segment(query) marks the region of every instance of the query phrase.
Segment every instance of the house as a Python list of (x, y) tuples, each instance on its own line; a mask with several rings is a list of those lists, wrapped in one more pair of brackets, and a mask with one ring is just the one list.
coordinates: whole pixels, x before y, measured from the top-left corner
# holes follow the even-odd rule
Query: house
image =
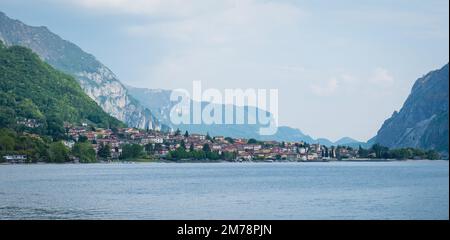
[(211, 148), (213, 150), (221, 150), (222, 148), (222, 146), (218, 144), (213, 144)]
[(311, 152), (313, 153), (309, 153), (307, 156), (307, 159), (308, 161), (317, 160), (319, 159), (319, 155), (315, 152)]
[(25, 155), (7, 155), (3, 156), (3, 159), (8, 162), (13, 163), (22, 163), (26, 161), (27, 160), (27, 156)]
[(72, 149), (75, 143), (73, 140), (69, 140), (67, 141), (63, 141), (64, 146), (65, 146), (70, 149)]
[(246, 150), (258, 151), (262, 149), (261, 145), (255, 144), (245, 144), (247, 145), (243, 145), (243, 149)]
[(116, 139), (112, 139), (105, 138), (101, 139), (98, 139), (96, 140), (98, 145), (109, 145), (113, 148), (115, 147), (119, 147), (120, 145), (120, 144)]
[(302, 154), (306, 154), (306, 148), (302, 147), (301, 146), (298, 150), (299, 153)]
[(145, 137), (140, 140), (142, 141), (140, 141), (142, 145), (150, 144), (154, 144), (158, 143), (161, 144), (165, 141), (164, 140), (162, 137), (156, 136), (148, 136), (150, 137)]
[(246, 152), (240, 152), (242, 153), (238, 153), (238, 159), (240, 159), (244, 161), (251, 161), (253, 157), (252, 156), (252, 155)]
[(293, 153), (290, 153), (286, 154), (286, 159), (289, 160), (297, 160), (301, 158), (300, 154)]
[(97, 138), (97, 134), (95, 132), (91, 131), (86, 133), (85, 132), (84, 136), (87, 137), (88, 140), (91, 141), (96, 140)]
[(110, 152), (111, 154), (111, 158), (114, 159), (118, 159), (120, 156), (122, 152), (122, 149), (118, 147), (113, 147)]
[(18, 120), (17, 123), (19, 125), (23, 125), (30, 128), (37, 128), (41, 126), (42, 124), (37, 121), (39, 120), (34, 119), (30, 119), (26, 118), (24, 119)]
[(225, 143), (226, 141), (224, 136), (217, 136), (213, 138), (215, 139), (214, 140), (218, 142)]
[(243, 144), (247, 143), (247, 140), (242, 138), (238, 138), (233, 141), (237, 144)]
[(197, 134), (191, 134), (190, 137), (194, 139), (199, 139), (197, 140), (203, 141), (207, 138), (206, 137), (205, 135)]
[(274, 141), (264, 141), (264, 145), (273, 146), (278, 145), (278, 142)]

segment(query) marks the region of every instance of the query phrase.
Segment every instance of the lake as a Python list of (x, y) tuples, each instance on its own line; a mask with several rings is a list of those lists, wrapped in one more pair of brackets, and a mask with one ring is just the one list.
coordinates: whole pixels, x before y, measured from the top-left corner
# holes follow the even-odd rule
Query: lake
[(152, 163), (130, 164), (70, 164), (0, 165), (0, 219), (445, 219), (449, 220), (449, 161), (405, 161), (403, 162), (339, 162), (317, 163)]

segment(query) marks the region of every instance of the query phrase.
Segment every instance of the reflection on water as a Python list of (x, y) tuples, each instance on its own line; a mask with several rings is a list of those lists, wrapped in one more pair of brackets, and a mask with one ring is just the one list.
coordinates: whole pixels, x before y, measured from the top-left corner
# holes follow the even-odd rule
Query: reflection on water
[(326, 163), (286, 163), (242, 164), (231, 163), (165, 164), (115, 164), (67, 165), (0, 165), (0, 219), (449, 219), (449, 168), (448, 161), (410, 161), (405, 162), (349, 163), (336, 162)]

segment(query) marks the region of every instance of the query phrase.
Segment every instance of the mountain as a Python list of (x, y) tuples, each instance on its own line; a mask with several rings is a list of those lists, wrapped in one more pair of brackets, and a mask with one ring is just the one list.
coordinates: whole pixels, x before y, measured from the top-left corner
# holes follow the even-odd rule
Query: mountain
[(376, 136), (374, 141), (380, 144), (391, 148), (412, 147), (437, 150), (439, 152), (448, 154), (449, 146), (449, 119), (448, 115), (449, 111), (449, 67), (448, 64), (438, 70), (433, 71), (418, 79), (413, 86), (410, 94), (399, 112), (395, 111), (391, 117), (385, 121)]
[(56, 137), (65, 135), (64, 122), (80, 124), (85, 122), (100, 127), (119, 127), (124, 126), (124, 124), (103, 111), (92, 99), (87, 96), (73, 77), (56, 70), (51, 66), (43, 61), (34, 53), (29, 49), (18, 46), (6, 47), (0, 40), (0, 128), (7, 128), (20, 131), (25, 129), (30, 131), (29, 132)]
[[(337, 145), (337, 144), (327, 139), (321, 138), (316, 140), (297, 129), (285, 126), (279, 126), (276, 134), (267, 136), (263, 136), (259, 134), (259, 128), (263, 126), (259, 124), (226, 124), (218, 125), (196, 124), (183, 124), (175, 125), (170, 122), (170, 111), (176, 103), (170, 101), (171, 90), (155, 89), (138, 88), (130, 86), (126, 86), (132, 96), (139, 100), (142, 105), (152, 110), (156, 117), (165, 124), (172, 127), (174, 129), (178, 128), (183, 131), (187, 131), (195, 133), (208, 133), (213, 136), (226, 136), (238, 138), (254, 138), (260, 140), (291, 141), (304, 141), (310, 143), (319, 143), (326, 146)], [(341, 141), (341, 145), (355, 144), (359, 142), (350, 138), (343, 138)], [(257, 108), (245, 107), (243, 110), (246, 116), (250, 112), (252, 112)], [(202, 107), (210, 103), (207, 102), (203, 102)], [(234, 106), (235, 109), (242, 109), (242, 107)], [(224, 105), (220, 106), (220, 108), (224, 109)], [(267, 111), (263, 113), (269, 114)]]
[(319, 144), (327, 146), (331, 146), (334, 145), (334, 142), (331, 141), (325, 138), (319, 138), (315, 140), (315, 142), (319, 143)]
[(340, 145), (344, 145), (351, 144), (357, 142), (358, 142), (358, 141), (349, 137), (344, 137), (335, 142), (335, 144)]
[(357, 148), (360, 146), (364, 148), (369, 148), (374, 144), (371, 144), (370, 140), (367, 142), (362, 142), (349, 137), (344, 137), (340, 139), (333, 143), (333, 145), (346, 146), (352, 147), (353, 148)]
[(126, 89), (117, 78), (112, 71), (102, 64), (92, 55), (85, 52), (76, 45), (68, 41), (64, 40), (44, 27), (31, 27), (19, 21), (8, 18), (4, 13), (0, 12), (0, 38), (7, 46), (18, 45), (26, 47), (31, 49), (40, 56), (40, 58), (55, 68), (65, 73), (73, 76), (79, 83), (86, 94), (97, 102), (107, 113), (133, 127), (155, 129), (159, 129), (161, 126), (150, 110), (141, 106), (138, 101), (129, 95)]

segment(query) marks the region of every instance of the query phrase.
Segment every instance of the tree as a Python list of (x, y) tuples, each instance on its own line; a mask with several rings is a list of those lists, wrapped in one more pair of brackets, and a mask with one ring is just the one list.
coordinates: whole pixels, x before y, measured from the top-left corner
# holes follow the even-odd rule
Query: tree
[(234, 143), (234, 139), (230, 137), (226, 137), (225, 139), (228, 143), (233, 144)]
[[(1, 109), (0, 107), (0, 127), (14, 127), (16, 123), (15, 118), (16, 118), (14, 109), (10, 108), (3, 108), (3, 105)], [(0, 95), (0, 99), (4, 97)], [(0, 106), (2, 105), (4, 104), (0, 104)]]
[(258, 142), (256, 139), (252, 138), (248, 140), (247, 143), (250, 144), (257, 144)]
[(206, 153), (211, 152), (211, 148), (210, 148), (209, 144), (204, 144), (202, 150)]
[(69, 151), (64, 145), (62, 142), (58, 141), (59, 142), (54, 142), (50, 144), (49, 151), (49, 158), (50, 162), (58, 163), (62, 163), (67, 162), (70, 160), (69, 157)]
[(78, 142), (87, 142), (88, 140), (88, 138), (86, 136), (82, 135), (81, 134), (78, 138)]
[(181, 141), (180, 146), (182, 149), (186, 150), (186, 146), (184, 141)]
[(197, 160), (205, 159), (206, 157), (206, 153), (202, 150), (198, 150), (200, 151), (195, 151), (192, 153), (192, 157)]
[(388, 158), (389, 148), (383, 146), (379, 144), (374, 144), (371, 149), (375, 154), (376, 156), (376, 158)]
[(175, 136), (179, 136), (181, 133), (180, 129), (178, 127), (177, 130), (175, 132)]
[(58, 117), (54, 115), (50, 115), (47, 119), (47, 134), (58, 140), (64, 139), (65, 137), (65, 131), (63, 121)]
[(142, 155), (143, 151), (143, 147), (138, 144), (127, 144), (123, 146), (122, 153), (120, 158), (123, 159), (134, 159), (138, 158)]
[(98, 155), (100, 158), (107, 159), (111, 157), (111, 148), (109, 144), (101, 144), (98, 151)]
[(368, 150), (361, 147), (361, 145), (359, 145), (358, 153), (359, 157), (363, 158), (367, 158), (369, 156), (369, 152)]
[(76, 157), (78, 157), (81, 163), (89, 163), (96, 162), (96, 155), (95, 151), (90, 143), (84, 142), (76, 142), (72, 150), (72, 154)]
[(161, 151), (163, 148), (161, 143), (156, 143), (154, 147), (154, 151), (157, 152)]
[(184, 137), (187, 138), (189, 137), (189, 135), (188, 131), (185, 131)]
[(331, 148), (330, 152), (329, 157), (334, 158), (336, 157), (336, 147), (335, 146), (331, 146)]
[(209, 132), (207, 132), (206, 139), (207, 140), (212, 141), (213, 140), (209, 134)]
[(189, 150), (190, 152), (194, 152), (195, 148), (194, 150), (194, 144), (192, 143), (191, 142)]
[(146, 152), (150, 154), (154, 154), (155, 150), (155, 148), (154, 144), (150, 143), (149, 143), (145, 145), (144, 148)]
[(0, 134), (0, 151), (13, 151), (14, 149), (15, 143), (15, 139), (13, 136), (5, 134)]
[(323, 146), (322, 157), (324, 157), (328, 158), (329, 157), (328, 148), (329, 147)]
[(437, 160), (441, 158), (439, 154), (439, 153), (434, 150), (430, 150), (426, 152), (426, 159), (431, 160)]
[(214, 152), (209, 151), (211, 152), (206, 152), (206, 157), (211, 160), (216, 160), (220, 159), (220, 156), (217, 152), (213, 151)]

